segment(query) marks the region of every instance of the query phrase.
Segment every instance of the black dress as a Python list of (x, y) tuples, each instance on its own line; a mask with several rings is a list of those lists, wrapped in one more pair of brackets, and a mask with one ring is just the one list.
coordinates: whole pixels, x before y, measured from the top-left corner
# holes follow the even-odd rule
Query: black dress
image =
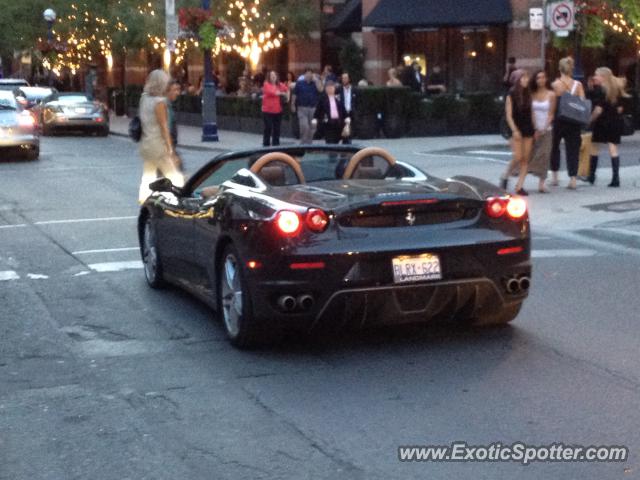
[(596, 87), (589, 95), (592, 101), (594, 107), (602, 107), (602, 112), (594, 122), (592, 133), (592, 143), (609, 143), (618, 145), (621, 141), (622, 126), (622, 115), (618, 113), (619, 101), (614, 104), (607, 99), (604, 90), (600, 87)]
[(519, 105), (514, 96), (513, 91), (509, 95), (511, 99), (512, 107), (512, 116), (516, 126), (521, 133), (522, 137), (531, 138), (534, 136), (535, 130), (533, 123), (532, 112), (532, 104), (530, 99), (522, 105)]

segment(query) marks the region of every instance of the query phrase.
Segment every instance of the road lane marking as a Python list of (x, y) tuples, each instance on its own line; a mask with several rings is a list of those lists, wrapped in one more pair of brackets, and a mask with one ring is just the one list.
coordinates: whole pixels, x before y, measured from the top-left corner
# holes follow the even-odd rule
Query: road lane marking
[(87, 265), (90, 269), (99, 273), (112, 272), (117, 272), (125, 270), (136, 269), (142, 269), (144, 264), (139, 260), (134, 261), (116, 262), (108, 262), (92, 264)]
[(588, 249), (549, 249), (547, 250), (532, 250), (531, 254), (532, 258), (560, 258), (583, 257), (589, 257), (597, 255), (599, 253), (597, 251)]
[(0, 229), (5, 229), (22, 228), (27, 227), (27, 225), (25, 224), (10, 224), (8, 225), (2, 225), (1, 224)]
[(7, 270), (9, 271), (0, 271), (0, 281), (18, 280), (20, 277), (16, 272), (12, 270)]
[[(81, 223), (96, 222), (100, 222), (119, 221), (137, 219), (137, 216), (121, 216), (119, 217), (110, 217), (88, 218), (73, 219), (57, 220), (51, 220), (34, 222), (32, 225), (42, 226), (45, 225), (72, 224)], [(8, 225), (1, 225), (0, 229), (9, 229), (24, 228), (29, 226), (29, 224), (10, 224)]]
[(74, 255), (90, 254), (103, 253), (119, 252), (134, 251), (139, 251), (141, 247), (126, 247), (124, 248), (101, 249), (100, 249), (75, 251), (71, 253)]
[(624, 235), (632, 236), (636, 237), (640, 237), (640, 231), (634, 231), (621, 228), (604, 228), (600, 229), (603, 231), (607, 231)]
[(33, 280), (42, 279), (49, 279), (49, 275), (39, 274), (28, 273), (27, 276), (30, 279), (35, 279)]
[(116, 221), (136, 219), (139, 217), (135, 216), (122, 216), (120, 217), (110, 217), (88, 218), (75, 219), (59, 220), (53, 220), (34, 222), (34, 225), (42, 225), (65, 224), (83, 223), (92, 222), (97, 222)]
[(552, 232), (549, 232), (553, 237), (578, 243), (586, 246), (590, 246), (598, 249), (598, 251), (612, 253), (610, 252), (621, 253), (627, 255), (640, 256), (640, 249), (625, 246), (609, 241), (600, 240), (578, 233), (567, 231), (556, 230)]

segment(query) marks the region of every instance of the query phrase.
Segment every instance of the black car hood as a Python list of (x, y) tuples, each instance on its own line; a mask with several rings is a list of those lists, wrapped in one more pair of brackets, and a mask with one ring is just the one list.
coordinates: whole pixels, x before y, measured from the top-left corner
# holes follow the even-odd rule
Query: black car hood
[(310, 184), (275, 187), (269, 189), (268, 195), (282, 201), (303, 206), (320, 208), (328, 210), (339, 210), (348, 209), (364, 205), (398, 202), (408, 202), (413, 200), (430, 199), (436, 199), (440, 201), (448, 201), (469, 200), (476, 201), (483, 200), (484, 196), (478, 188), (466, 181), (440, 179), (432, 177), (426, 181), (416, 182), (397, 180), (342, 180), (315, 182)]

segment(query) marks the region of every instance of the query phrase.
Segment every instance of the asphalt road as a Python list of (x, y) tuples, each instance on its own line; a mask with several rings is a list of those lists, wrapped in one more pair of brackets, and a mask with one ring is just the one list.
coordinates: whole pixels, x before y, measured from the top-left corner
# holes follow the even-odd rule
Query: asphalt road
[[(288, 338), (284, 344), (263, 351), (240, 352), (227, 345), (222, 328), (208, 308), (178, 290), (153, 291), (147, 287), (140, 267), (135, 230), (136, 198), (140, 167), (134, 146), (125, 138), (45, 137), (40, 162), (0, 162), (0, 480), (245, 479), (539, 479), (562, 478), (601, 479), (638, 478), (640, 471), (640, 346), (639, 319), (640, 252), (629, 242), (625, 249), (577, 243), (569, 237), (543, 233), (534, 236), (534, 275), (530, 298), (512, 327), (494, 330), (464, 331), (443, 327), (416, 327), (338, 335), (334, 338)], [(627, 445), (631, 456), (626, 463), (542, 463), (526, 466), (510, 463), (399, 463), (399, 445), (443, 445), (455, 441), (478, 444), (525, 442), (531, 444)], [(182, 151), (190, 172), (212, 155), (201, 151)]]

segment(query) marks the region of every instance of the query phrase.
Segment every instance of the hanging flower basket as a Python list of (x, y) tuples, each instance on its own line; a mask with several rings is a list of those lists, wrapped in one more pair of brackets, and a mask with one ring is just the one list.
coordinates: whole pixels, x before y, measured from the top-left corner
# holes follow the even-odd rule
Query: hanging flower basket
[(216, 45), (217, 40), (229, 36), (232, 30), (228, 23), (221, 19), (214, 19), (210, 11), (200, 8), (183, 8), (179, 10), (179, 24), (182, 30), (192, 37), (198, 39), (199, 43), (199, 47), (203, 50), (213, 49)]
[(194, 34), (198, 32), (201, 25), (208, 21), (212, 15), (210, 10), (206, 10), (202, 8), (192, 7), (194, 8), (181, 8), (178, 13), (180, 29), (190, 32)]

